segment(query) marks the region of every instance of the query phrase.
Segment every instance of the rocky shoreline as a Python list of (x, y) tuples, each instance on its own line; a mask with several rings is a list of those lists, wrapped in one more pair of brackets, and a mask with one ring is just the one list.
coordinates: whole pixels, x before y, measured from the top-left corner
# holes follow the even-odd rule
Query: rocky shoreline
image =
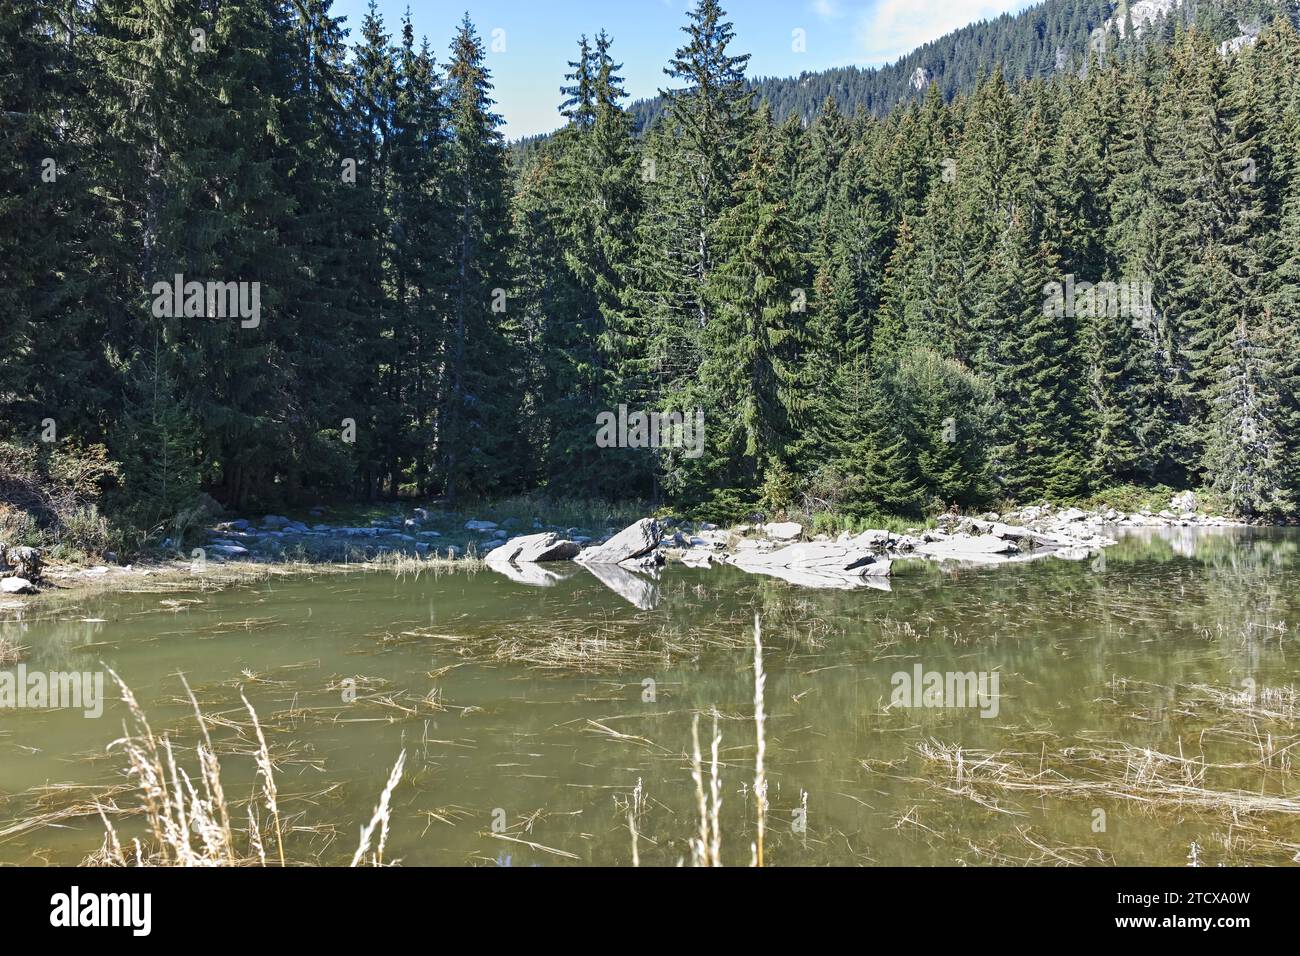
[(518, 517), (496, 522), (415, 508), (361, 525), (326, 523), (326, 509), (313, 510), (310, 523), (272, 514), (257, 521), (245, 518), (218, 521), (207, 530), (207, 540), (182, 559), (123, 566), (111, 557), (102, 565), (44, 567), (39, 549), (0, 546), (0, 586), (7, 597), (37, 593), (43, 586), (144, 575), (202, 573), (207, 564), (254, 567), (298, 562), (306, 568), (343, 562), (362, 565), (391, 558), (421, 562), (481, 558), (488, 568), (519, 583), (543, 587), (582, 567), (639, 605), (658, 568), (671, 562), (693, 567), (727, 565), (808, 587), (888, 589), (895, 562), (914, 560), (985, 565), (1044, 558), (1083, 559), (1116, 542), (1114, 535), (1127, 528), (1242, 526), (1245, 522), (1200, 513), (1194, 494), (1181, 493), (1162, 511), (1121, 512), (1113, 508), (1089, 511), (1041, 505), (998, 514), (940, 516), (935, 527), (891, 531), (882, 529), (835, 535), (815, 534), (796, 521), (755, 522), (724, 529), (707, 522), (691, 523), (646, 516), (619, 531), (547, 525), (535, 517), (527, 527)]
[(1087, 559), (1117, 541), (1108, 531), (1140, 527), (1219, 527), (1245, 524), (1225, 518), (1198, 514), (1195, 496), (1188, 493), (1174, 497), (1169, 510), (1128, 513), (1037, 506), (1001, 514), (939, 516), (938, 527), (895, 532), (882, 529), (809, 536), (803, 525), (794, 521), (746, 524), (724, 530), (707, 523), (692, 528), (676, 527), (674, 522), (645, 517), (609, 538), (589, 545), (548, 532), (514, 537), (486, 554), (486, 566), (520, 583), (539, 585), (553, 583), (556, 572), (539, 566), (572, 561), (620, 585), (614, 590), (637, 591), (626, 575), (646, 574), (671, 561), (698, 568), (728, 564), (747, 572), (773, 576), (799, 586), (845, 589), (868, 587), (888, 590), (894, 562), (906, 559), (984, 565), (1053, 557), (1070, 560)]

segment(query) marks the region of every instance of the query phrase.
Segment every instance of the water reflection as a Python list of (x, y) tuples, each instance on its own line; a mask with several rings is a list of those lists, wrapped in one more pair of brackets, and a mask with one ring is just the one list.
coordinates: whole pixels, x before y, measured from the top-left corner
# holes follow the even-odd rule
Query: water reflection
[(661, 598), (659, 583), (660, 569), (647, 569), (643, 572), (634, 572), (615, 565), (590, 564), (584, 566), (595, 578), (625, 601), (642, 610), (652, 610), (659, 605)]
[[(1073, 862), (1182, 865), (1194, 840), (1210, 863), (1287, 862), (1300, 846), (1296, 819), (1252, 813), (1249, 828), (1189, 805), (1174, 817), (1155, 814), (1137, 800), (973, 792), (918, 755), (922, 745), (985, 751), (1032, 770), (1061, 754), (1112, 752), (1121, 746), (1250, 766), (1270, 739), (1279, 752), (1267, 774), (1224, 771), (1214, 785), (1258, 793), (1298, 788), (1283, 751), (1299, 725), (1211, 704), (1252, 686), (1273, 692), (1298, 683), (1295, 626), (1300, 620), (1300, 534), (1294, 530), (1134, 528), (1091, 560), (1045, 560), (984, 567), (900, 560), (888, 591), (805, 586), (727, 566), (647, 572), (559, 564), (487, 574), (406, 577), (369, 574), (272, 581), (194, 597), (121, 593), (69, 607), (0, 611), (0, 633), (26, 646), (28, 667), (86, 671), (105, 661), (132, 685), (155, 726), (192, 747), (194, 722), (176, 673), (185, 672), (206, 712), (238, 712), (242, 689), (264, 717), (304, 822), (351, 831), (368, 817), (397, 750), (408, 750), (408, 774), (397, 794), (391, 854), (411, 864), (493, 863), (502, 849), (491, 836), (491, 811), (500, 807), (530, 842), (571, 852), (588, 863), (628, 864), (627, 801), (641, 793), (641, 862), (668, 865), (689, 854), (694, 795), (687, 757), (693, 713), (720, 714), (725, 861), (747, 863), (752, 832), (753, 689), (751, 624), (756, 610), (765, 622), (771, 858), (782, 864), (1054, 862), (1043, 846)], [(119, 765), (103, 749), (121, 730), (122, 707), (111, 700), (101, 721), (50, 711), (0, 714), (0, 827), (52, 805), (50, 781), (102, 788), (122, 783)], [(999, 674), (999, 716), (948, 708), (890, 708), (891, 676), (919, 665), (926, 671)], [(20, 833), (0, 844), (0, 862), (77, 862), (101, 843), (102, 823), (90, 816)], [(228, 791), (254, 785), (244, 740), (226, 733)], [(568, 860), (512, 843), (512, 865), (560, 865)], [(353, 847), (305, 835), (324, 862), (346, 862)], [(336, 690), (343, 675), (375, 690), (346, 706)], [(807, 793), (807, 831), (789, 828)], [(1095, 807), (1108, 812), (1108, 831), (1091, 832)], [(435, 692), (441, 710), (411, 706)]]

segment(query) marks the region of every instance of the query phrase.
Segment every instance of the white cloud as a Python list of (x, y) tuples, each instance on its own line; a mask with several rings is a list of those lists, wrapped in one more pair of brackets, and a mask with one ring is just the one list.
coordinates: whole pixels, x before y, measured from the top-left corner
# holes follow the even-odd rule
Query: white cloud
[(857, 27), (857, 45), (861, 61), (870, 64), (891, 61), (919, 46), (954, 30), (980, 20), (993, 18), (1005, 12), (1011, 12), (1030, 6), (1030, 0), (879, 0), (874, 8), (861, 14)]
[(828, 21), (838, 19), (843, 16), (843, 12), (836, 0), (813, 0), (811, 5), (813, 10), (820, 19)]

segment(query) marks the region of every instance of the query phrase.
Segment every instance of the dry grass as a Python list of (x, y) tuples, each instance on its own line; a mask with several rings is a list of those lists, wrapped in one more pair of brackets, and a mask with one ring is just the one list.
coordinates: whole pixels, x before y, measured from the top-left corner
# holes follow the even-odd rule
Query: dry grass
[(465, 555), (459, 558), (433, 553), (426, 557), (404, 552), (385, 552), (358, 562), (363, 569), (388, 572), (401, 577), (417, 577), (423, 574), (439, 575), (450, 572), (483, 570), (487, 565), (477, 556), (477, 550), (472, 542), (465, 550)]
[(993, 752), (966, 749), (932, 739), (917, 746), (916, 750), (930, 771), (938, 771), (950, 791), (987, 805), (994, 794), (1131, 801), (1154, 810), (1190, 809), (1222, 813), (1232, 819), (1257, 813), (1300, 814), (1300, 797), (1268, 792), (1210, 786), (1206, 776), (1212, 771), (1238, 771), (1242, 764), (1211, 764), (1201, 755), (1168, 754), (1127, 744), (1092, 747), (1070, 747), (1037, 753)]
[(767, 781), (764, 761), (766, 752), (764, 695), (766, 679), (763, 667), (762, 653), (761, 618), (756, 612), (754, 620), (754, 693), (756, 744), (754, 787), (756, 811), (756, 840), (753, 850), (753, 864), (758, 867), (763, 867), (765, 825), (767, 806)]
[[(248, 803), (247, 847), (237, 846), (230, 805), (222, 783), (221, 766), (209, 732), (209, 723), (227, 723), (204, 716), (187, 682), (185, 688), (195, 712), (200, 732), (197, 773), (194, 778), (179, 765), (169, 736), (157, 737), (131, 689), (111, 669), (107, 671), (118, 686), (129, 711), (131, 724), (126, 735), (110, 744), (109, 751), (121, 749), (128, 761), (127, 778), (132, 781), (146, 823), (146, 839), (133, 838), (127, 851), (109, 817), (121, 813), (116, 804), (94, 803), (105, 825), (104, 845), (85, 862), (91, 865), (122, 866), (222, 866), (267, 865), (267, 839), (274, 837), (276, 857), (281, 867), (288, 863), (273, 759), (255, 710), (241, 694), (257, 744), (253, 756), (260, 784), (261, 804), (271, 820), (271, 829), (264, 834), (256, 800)], [(389, 825), (389, 802), (404, 767), (404, 751), (394, 768), (371, 823), (362, 832), (362, 843), (353, 859), (353, 866), (366, 858), (375, 826), (382, 828), (377, 848), (368, 860), (380, 865)]]
[(19, 644), (15, 640), (0, 634), (0, 667), (14, 666), (23, 660), (27, 647)]
[(403, 750), (396, 761), (370, 821), (362, 830), (359, 846), (351, 861), (351, 867), (357, 867), (366, 861), (377, 826), (379, 830), (379, 836), (374, 853), (370, 855), (369, 862), (375, 866), (382, 866), (384, 850), (389, 832), (391, 815), (390, 802), (392, 794), (401, 778), (405, 761), (405, 750)]
[(714, 714), (709, 783), (709, 799), (706, 799), (698, 728), (700, 715), (694, 714), (692, 721), (692, 736), (691, 773), (695, 785), (696, 801), (699, 818), (699, 834), (690, 840), (693, 866), (722, 867), (720, 822), (721, 802), (721, 783), (718, 758), (721, 736), (718, 727), (718, 717)]
[[(699, 732), (699, 713), (692, 714), (690, 763), (698, 828), (688, 841), (692, 866), (709, 867), (722, 867), (722, 835), (721, 831), (722, 785), (720, 754), (722, 735), (719, 729), (719, 716), (716, 709), (713, 713), (713, 732), (710, 748), (707, 788)], [(756, 745), (754, 781), (756, 824), (756, 839), (751, 845), (751, 866), (764, 866), (764, 838), (768, 808), (765, 758), (766, 748), (765, 675), (762, 658), (762, 631), (760, 615), (754, 614), (754, 690)], [(632, 837), (634, 865), (639, 865), (638, 848), (639, 833), (632, 814), (629, 810), (628, 825)], [(645, 740), (618, 734), (622, 740)]]
[(593, 622), (557, 620), (512, 623), (507, 631), (472, 634), (450, 634), (435, 628), (412, 629), (384, 637), (387, 644), (434, 640), (471, 662), (520, 664), (540, 669), (582, 673), (602, 673), (667, 666), (711, 650), (737, 650), (745, 647), (745, 640), (728, 626), (693, 626), (689, 631), (666, 627), (647, 633), (639, 616)]

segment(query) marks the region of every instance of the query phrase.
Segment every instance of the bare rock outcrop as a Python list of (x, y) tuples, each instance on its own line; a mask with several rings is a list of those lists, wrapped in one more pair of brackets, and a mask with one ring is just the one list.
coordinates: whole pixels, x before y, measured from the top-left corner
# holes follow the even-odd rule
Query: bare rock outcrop
[(643, 557), (655, 549), (659, 542), (662, 530), (658, 521), (653, 518), (644, 518), (631, 525), (601, 544), (585, 548), (577, 555), (576, 560), (584, 565), (616, 565), (628, 560)]
[(563, 539), (553, 533), (546, 532), (512, 538), (488, 553), (485, 559), (489, 564), (498, 563), (529, 564), (571, 560), (581, 552), (581, 545), (569, 540)]

